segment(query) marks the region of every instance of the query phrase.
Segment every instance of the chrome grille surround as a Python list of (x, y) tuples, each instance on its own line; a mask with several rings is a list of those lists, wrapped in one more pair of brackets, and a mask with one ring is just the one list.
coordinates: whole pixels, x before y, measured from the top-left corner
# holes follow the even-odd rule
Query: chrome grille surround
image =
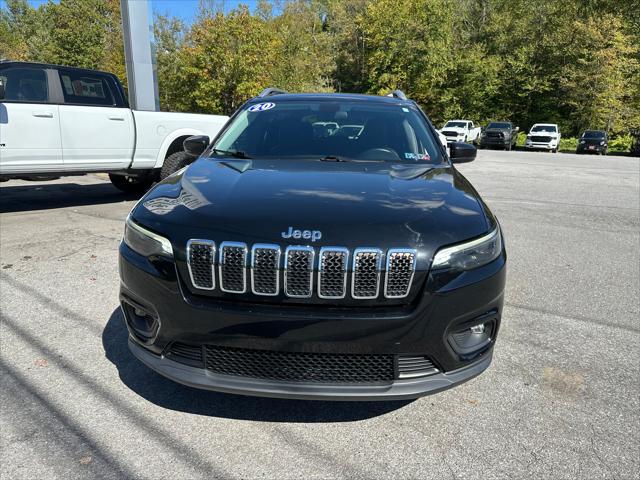
[(220, 244), (219, 255), (219, 274), (220, 288), (223, 292), (232, 293), (246, 293), (246, 287), (247, 246), (245, 243), (224, 241)]
[(396, 249), (388, 249), (386, 264), (386, 270), (384, 290), (384, 296), (387, 298), (403, 298), (408, 296), (415, 272), (416, 260), (416, 250), (412, 249)]
[(280, 262), (281, 250), (279, 245), (271, 244), (253, 244), (251, 252), (251, 288), (253, 293), (257, 295), (268, 296), (277, 296), (279, 292)]
[(343, 247), (322, 247), (319, 254), (318, 271), (318, 297), (324, 299), (340, 299), (345, 298), (346, 294), (347, 277), (349, 250)]
[(285, 293), (288, 297), (297, 298), (309, 298), (312, 296), (315, 258), (315, 251), (313, 247), (305, 246), (288, 246), (285, 251), (284, 270), (284, 287)]
[(188, 270), (192, 284), (195, 288), (203, 290), (215, 290), (215, 261), (216, 247), (215, 242), (203, 239), (190, 239), (187, 243), (186, 253)]
[(352, 270), (351, 296), (356, 299), (374, 299), (378, 297), (380, 286), (380, 280), (382, 268), (383, 254), (382, 250), (374, 248), (358, 248), (354, 250)]

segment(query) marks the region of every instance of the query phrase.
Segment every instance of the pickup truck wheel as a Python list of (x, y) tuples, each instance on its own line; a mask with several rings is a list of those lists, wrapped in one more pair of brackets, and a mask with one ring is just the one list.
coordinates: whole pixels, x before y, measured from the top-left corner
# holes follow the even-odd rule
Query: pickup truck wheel
[(177, 171), (193, 162), (195, 159), (195, 157), (183, 151), (181, 151), (172, 154), (166, 158), (163, 164), (160, 175), (161, 180), (162, 180), (171, 175)]
[(114, 186), (125, 193), (134, 194), (144, 193), (151, 187), (154, 182), (154, 179), (152, 175), (135, 176), (120, 175), (114, 174), (109, 174), (110, 180)]

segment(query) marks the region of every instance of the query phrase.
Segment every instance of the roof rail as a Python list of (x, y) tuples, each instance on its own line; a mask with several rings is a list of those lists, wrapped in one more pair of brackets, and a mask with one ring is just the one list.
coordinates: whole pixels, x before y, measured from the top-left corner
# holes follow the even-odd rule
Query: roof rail
[(407, 100), (407, 98), (405, 94), (402, 90), (397, 89), (395, 90), (394, 90), (388, 94), (387, 93), (387, 97), (391, 97), (398, 98), (402, 100)]
[(265, 89), (257, 96), (261, 98), (279, 94), (285, 94), (289, 92), (287, 92), (281, 89), (270, 87)]

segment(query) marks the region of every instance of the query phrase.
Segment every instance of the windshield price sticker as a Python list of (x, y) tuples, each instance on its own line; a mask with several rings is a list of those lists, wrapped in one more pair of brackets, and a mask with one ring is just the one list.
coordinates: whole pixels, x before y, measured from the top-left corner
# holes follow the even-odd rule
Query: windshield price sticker
[(275, 107), (275, 103), (271, 102), (264, 102), (266, 103), (261, 103), (250, 106), (248, 109), (249, 112), (259, 112), (269, 110)]

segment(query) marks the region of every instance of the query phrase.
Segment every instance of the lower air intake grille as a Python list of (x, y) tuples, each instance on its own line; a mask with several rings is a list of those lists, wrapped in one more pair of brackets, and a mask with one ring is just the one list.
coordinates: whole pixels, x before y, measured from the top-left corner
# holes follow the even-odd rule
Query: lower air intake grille
[(297, 353), (242, 349), (226, 347), (206, 346), (206, 368), (213, 373), (246, 377), (295, 382), (340, 383), (364, 383), (391, 382), (394, 378), (394, 355), (323, 354), (319, 353)]
[(402, 355), (398, 357), (398, 374), (400, 379), (405, 378), (409, 378), (430, 375), (438, 372), (438, 370), (429, 359), (428, 357), (422, 356), (412, 356)]
[(415, 250), (401, 249), (392, 249), (388, 252), (385, 283), (385, 296), (388, 298), (402, 298), (408, 296), (415, 269), (416, 254)]
[(166, 355), (166, 357), (177, 362), (202, 368), (203, 366), (202, 346), (198, 345), (191, 345), (178, 342), (174, 342), (170, 347)]
[(320, 254), (319, 266), (318, 295), (321, 298), (335, 298), (337, 299), (344, 298), (346, 294), (346, 275), (349, 253), (347, 249), (330, 247), (321, 249)]
[(285, 292), (287, 296), (292, 297), (306, 298), (311, 297), (312, 291), (314, 256), (314, 250), (310, 247), (288, 247), (286, 251), (285, 266)]
[(193, 239), (188, 242), (187, 247), (188, 264), (189, 272), (194, 287), (206, 290), (213, 290), (215, 286), (214, 268), (215, 250), (215, 243), (208, 240), (201, 240)]
[(223, 242), (220, 246), (220, 257), (219, 261), (220, 277), (220, 287), (222, 291), (233, 293), (244, 293), (246, 290), (246, 271), (247, 249), (246, 245), (242, 243), (230, 242)]

